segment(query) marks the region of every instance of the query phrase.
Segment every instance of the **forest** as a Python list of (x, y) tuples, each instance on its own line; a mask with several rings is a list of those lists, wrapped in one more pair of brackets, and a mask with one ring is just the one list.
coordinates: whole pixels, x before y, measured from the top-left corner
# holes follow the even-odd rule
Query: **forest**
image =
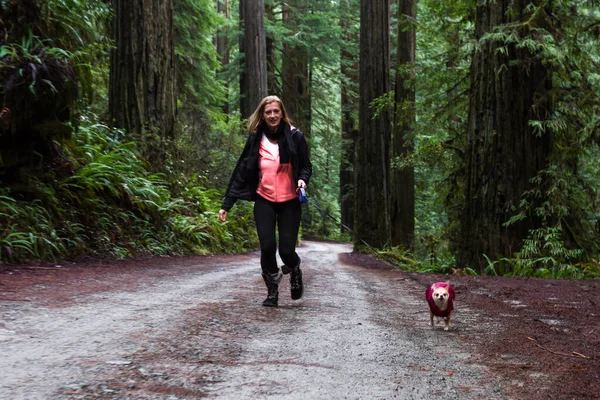
[(240, 252), (258, 249), (251, 202), (238, 202), (226, 224), (216, 219), (227, 183), (247, 137), (246, 120), (265, 95), (278, 95), (309, 143), (314, 170), (303, 212), (302, 237), (353, 242), (355, 251), (373, 253), (407, 271), (581, 279), (600, 279), (600, 163), (600, 77), (600, 2), (593, 0), (444, 0), (147, 0), (1, 0), (0, 11), (0, 264), (73, 259), (86, 256), (115, 258)]

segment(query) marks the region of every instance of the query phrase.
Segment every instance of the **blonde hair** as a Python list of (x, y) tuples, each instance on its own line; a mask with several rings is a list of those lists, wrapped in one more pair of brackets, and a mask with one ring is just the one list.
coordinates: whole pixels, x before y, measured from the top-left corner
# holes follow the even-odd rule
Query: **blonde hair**
[(248, 130), (252, 133), (256, 133), (261, 124), (264, 122), (263, 117), (264, 110), (267, 105), (274, 102), (277, 102), (282, 112), (282, 119), (291, 126), (292, 125), (292, 121), (289, 117), (281, 99), (277, 96), (272, 95), (266, 97), (262, 99), (255, 111), (250, 116), (248, 120)]

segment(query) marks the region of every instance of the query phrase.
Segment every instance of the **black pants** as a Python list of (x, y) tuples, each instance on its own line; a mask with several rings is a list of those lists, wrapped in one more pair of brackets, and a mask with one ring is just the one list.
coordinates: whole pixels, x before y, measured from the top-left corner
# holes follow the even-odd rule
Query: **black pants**
[(301, 204), (297, 198), (283, 203), (275, 203), (258, 196), (254, 208), (254, 214), (261, 251), (261, 266), (263, 273), (276, 273), (278, 269), (276, 257), (277, 244), (275, 230), (277, 224), (279, 235), (279, 254), (284, 264), (291, 268), (297, 267), (299, 261), (299, 257), (295, 250), (301, 218)]

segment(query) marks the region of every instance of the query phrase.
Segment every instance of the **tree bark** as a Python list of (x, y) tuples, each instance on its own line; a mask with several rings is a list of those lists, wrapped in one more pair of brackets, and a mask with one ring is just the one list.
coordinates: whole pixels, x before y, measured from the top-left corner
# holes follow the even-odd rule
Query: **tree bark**
[[(398, 65), (395, 82), (395, 112), (391, 151), (391, 159), (404, 161), (414, 153), (414, 145), (413, 128), (416, 120), (415, 105), (415, 90), (406, 83), (414, 76), (416, 36), (415, 30), (416, 14), (416, 0), (399, 0), (398, 9), (398, 47), (397, 51)], [(396, 166), (391, 169), (390, 185), (391, 189), (390, 198), (391, 239), (392, 245), (399, 245), (406, 249), (412, 249), (414, 245), (415, 215), (415, 187), (414, 168), (411, 164), (403, 167)]]
[(266, 38), (265, 34), (264, 13), (264, 0), (240, 0), (240, 22), (243, 26), (243, 35), (240, 39), (240, 52), (242, 55), (242, 71), (240, 77), (240, 109), (242, 118), (248, 118), (258, 105), (263, 98), (267, 96)]
[[(295, 44), (285, 43), (282, 58), (282, 97), (287, 111), (291, 116), (296, 124), (305, 134), (310, 135), (310, 120), (311, 116), (310, 103), (309, 66), (309, 56), (306, 45), (298, 40)], [(286, 27), (291, 30), (291, 37), (299, 34), (300, 18), (303, 13), (307, 12), (304, 0), (291, 0), (284, 5), (283, 12), (283, 20)]]
[(340, 196), (341, 232), (344, 233), (347, 228), (354, 230), (354, 210), (355, 206), (354, 175), (355, 151), (358, 132), (358, 98), (356, 85), (359, 81), (359, 64), (352, 49), (354, 43), (357, 47), (359, 43), (358, 32), (353, 32), (350, 20), (351, 4), (343, 0), (340, 5), (342, 31), (345, 32), (345, 42), (341, 49), (341, 73), (342, 77), (341, 88), (341, 107), (342, 115), (341, 122), (342, 156), (340, 162)]
[[(514, 213), (525, 190), (531, 188), (530, 179), (536, 176), (539, 171), (547, 167), (552, 146), (552, 136), (550, 131), (537, 136), (528, 122), (533, 119), (544, 120), (552, 114), (552, 105), (547, 94), (551, 87), (551, 72), (525, 48), (519, 49), (512, 45), (486, 40), (480, 42), (480, 49), (473, 58), (471, 69), (471, 86), (467, 138), (465, 202), (461, 220), (461, 233), (457, 254), (457, 264), (461, 267), (471, 267), (481, 272), (486, 264), (483, 254), (493, 260), (506, 256), (511, 257), (519, 249), (530, 230), (540, 222), (533, 217), (505, 227), (504, 225)], [(528, 20), (523, 10), (530, 1), (520, 0), (512, 3), (513, 8), (509, 10), (508, 2), (488, 2), (478, 6), (476, 18), (476, 34), (478, 39), (498, 26)], [(526, 34), (529, 27), (523, 26), (519, 34)], [(500, 46), (504, 46), (505, 51), (498, 51)], [(536, 21), (529, 21), (534, 26)]]
[[(227, 38), (223, 32), (218, 32), (216, 38), (216, 49), (219, 56), (220, 61), (221, 65), (221, 73), (226, 69), (228, 65), (230, 60), (230, 56), (228, 46), (228, 42)], [(219, 14), (223, 15), (224, 18), (228, 20), (230, 17), (229, 0), (217, 0), (217, 10)], [(226, 80), (223, 80), (225, 89), (226, 96), (226, 100), (223, 106), (223, 111), (227, 116), (229, 113), (229, 104), (228, 100), (229, 85)]]
[(390, 89), (389, 76), (389, 0), (361, 0), (360, 33), (359, 135), (356, 146), (355, 181), (355, 230), (356, 234), (355, 247), (360, 249), (363, 245), (360, 239), (364, 240), (372, 246), (380, 248), (389, 243), (390, 239), (389, 207), (388, 203), (389, 193), (389, 150), (391, 126), (387, 107), (383, 107), (378, 114), (371, 104), (374, 100), (387, 93)]
[[(266, 35), (266, 52), (267, 74), (267, 90), (269, 94), (276, 95), (281, 97), (282, 90), (276, 79), (276, 57), (275, 53), (276, 49), (275, 47), (276, 43), (272, 33)], [(268, 21), (275, 22), (275, 13), (273, 4), (265, 5), (265, 15)]]
[(173, 9), (172, 0), (113, 0), (113, 8), (115, 15), (113, 22), (113, 33), (116, 47), (111, 54), (111, 63), (109, 93), (109, 113), (115, 126), (124, 129), (140, 138), (146, 146), (146, 156), (150, 163), (158, 162), (160, 166), (164, 160), (164, 144), (155, 141), (165, 142), (175, 137), (176, 102), (176, 75), (173, 32)]

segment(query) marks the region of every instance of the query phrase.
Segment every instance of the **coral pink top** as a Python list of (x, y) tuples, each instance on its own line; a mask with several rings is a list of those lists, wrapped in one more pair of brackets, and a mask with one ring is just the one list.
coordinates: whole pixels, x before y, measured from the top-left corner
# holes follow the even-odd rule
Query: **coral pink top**
[(296, 198), (295, 187), (293, 180), (293, 173), (291, 164), (280, 164), (279, 147), (277, 143), (274, 144), (269, 141), (266, 136), (263, 136), (259, 149), (259, 182), (257, 192), (260, 196), (272, 202), (284, 202)]

